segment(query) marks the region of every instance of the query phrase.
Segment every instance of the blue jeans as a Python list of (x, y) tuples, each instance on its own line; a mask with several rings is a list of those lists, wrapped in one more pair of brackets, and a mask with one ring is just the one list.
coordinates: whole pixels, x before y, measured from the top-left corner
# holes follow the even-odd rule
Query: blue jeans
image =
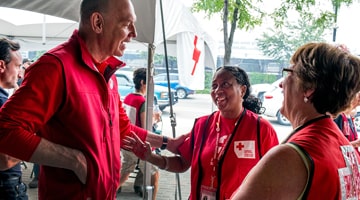
[(28, 200), (28, 197), (26, 193), (27, 189), (27, 185), (22, 182), (20, 177), (15, 177), (5, 180), (0, 180), (0, 200)]

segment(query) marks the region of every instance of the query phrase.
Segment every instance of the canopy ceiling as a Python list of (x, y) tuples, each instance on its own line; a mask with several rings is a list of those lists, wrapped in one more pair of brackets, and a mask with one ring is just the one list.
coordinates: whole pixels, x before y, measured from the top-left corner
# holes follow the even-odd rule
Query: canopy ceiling
[[(204, 86), (204, 65), (216, 69), (217, 51), (217, 42), (207, 33), (202, 29), (199, 23), (188, 8), (184, 6), (180, 0), (163, 0), (162, 2), (164, 23), (166, 40), (175, 45), (168, 51), (171, 52), (177, 56), (177, 64), (180, 76), (180, 82), (188, 86), (193, 89), (202, 89)], [(40, 13), (72, 20), (72, 22), (62, 23), (42, 23), (22, 25), (16, 25), (8, 21), (0, 20), (0, 34), (21, 41), (22, 49), (36, 48), (36, 50), (47, 45), (49, 48), (41, 50), (47, 50), (66, 40), (78, 26), (79, 16), (79, 9), (81, 0), (33, 0), (29, 1), (21, 0), (0, 0), (0, 7), (14, 8), (24, 10)], [(158, 49), (162, 50), (163, 34), (160, 6), (160, 0), (132, 0), (137, 18), (136, 25), (138, 36), (134, 39), (140, 44), (145, 44), (141, 50), (147, 51), (147, 44), (152, 44)], [(194, 60), (195, 51), (198, 51), (197, 59)], [(21, 14), (10, 16), (21, 17)], [(131, 42), (128, 46), (132, 46)]]
[[(79, 21), (79, 9), (81, 0), (34, 0), (30, 1), (18, 0), (0, 0), (0, 7), (17, 8), (17, 9), (26, 10), (49, 15), (59, 17), (77, 22)], [(136, 24), (138, 35), (135, 40), (146, 43), (158, 43), (162, 40), (160, 36), (161, 32), (161, 23), (158, 0), (132, 0), (137, 16), (137, 20)], [(164, 0), (163, 4), (165, 16), (165, 21), (171, 20), (178, 11), (181, 10), (181, 17), (177, 18), (179, 24), (173, 24), (172, 27), (166, 27), (167, 32), (177, 32), (188, 31), (201, 33), (204, 32), (201, 28), (196, 19), (187, 8), (185, 8), (180, 0)]]

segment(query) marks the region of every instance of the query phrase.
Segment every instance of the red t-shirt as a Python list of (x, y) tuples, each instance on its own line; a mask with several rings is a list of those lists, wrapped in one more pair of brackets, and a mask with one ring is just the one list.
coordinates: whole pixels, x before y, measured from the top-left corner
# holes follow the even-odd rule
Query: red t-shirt
[[(181, 155), (191, 163), (191, 188), (190, 199), (200, 199), (200, 186), (211, 186), (211, 178), (215, 175), (211, 164), (211, 159), (214, 158), (216, 146), (218, 146), (218, 152), (225, 153), (218, 160), (218, 165), (216, 166), (215, 173), (221, 175), (214, 177), (213, 186), (217, 191), (218, 199), (225, 199), (230, 198), (232, 194), (240, 185), (252, 167), (256, 165), (260, 158), (260, 153), (258, 149), (259, 141), (261, 145), (261, 154), (262, 156), (271, 148), (279, 143), (275, 130), (267, 120), (263, 119), (260, 120), (260, 142), (257, 136), (257, 122), (258, 116), (250, 111), (246, 110), (239, 124), (238, 128), (229, 141), (229, 136), (234, 129), (236, 120), (230, 119), (220, 118), (220, 133), (219, 138), (217, 135), (217, 124), (220, 113), (218, 111), (211, 116), (206, 125), (207, 116), (199, 118), (193, 128), (193, 132), (185, 142), (178, 149)], [(228, 146), (224, 151), (223, 148), (227, 141)], [(218, 145), (216, 145), (217, 137), (218, 139)]]

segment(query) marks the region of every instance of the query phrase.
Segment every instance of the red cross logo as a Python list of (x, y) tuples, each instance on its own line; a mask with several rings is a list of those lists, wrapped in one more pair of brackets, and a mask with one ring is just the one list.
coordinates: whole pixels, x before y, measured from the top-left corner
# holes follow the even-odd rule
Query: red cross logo
[(193, 58), (191, 58), (195, 61), (192, 71), (191, 75), (195, 75), (194, 74), (197, 64), (198, 63), (201, 52), (198, 48), (197, 50), (197, 46), (196, 48), (198, 38), (196, 34), (194, 38), (194, 43)]
[(254, 159), (255, 157), (255, 141), (253, 140), (242, 140), (240, 141), (234, 141), (233, 150), (234, 148), (234, 153), (236, 154), (237, 158)]
[(243, 150), (241, 149), (244, 148), (244, 145), (241, 143), (239, 143), (236, 147), (239, 151)]

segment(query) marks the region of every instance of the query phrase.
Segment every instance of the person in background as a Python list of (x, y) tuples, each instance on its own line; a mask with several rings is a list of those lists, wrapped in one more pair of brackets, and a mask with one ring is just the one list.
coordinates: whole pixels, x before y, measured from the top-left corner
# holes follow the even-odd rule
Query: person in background
[[(354, 98), (351, 103), (351, 106), (343, 112), (338, 115), (334, 120), (335, 122), (346, 137), (354, 147), (358, 147), (360, 145), (360, 141), (358, 138), (358, 136), (354, 121), (354, 118), (356, 114), (356, 107), (360, 105), (360, 96), (359, 91), (356, 96)], [(339, 49), (344, 51), (345, 52), (350, 53), (350, 51), (348, 47), (344, 44), (335, 44), (335, 46)]]
[[(22, 160), (40, 164), (39, 184), (38, 193), (39, 199), (68, 199), (85, 200), (90, 199), (99, 200), (114, 199), (119, 185), (121, 163), (120, 156), (121, 140), (133, 132), (156, 147), (160, 147), (162, 143), (162, 137), (131, 124), (123, 108), (118, 91), (116, 78), (114, 72), (126, 65), (117, 58), (123, 55), (127, 44), (137, 35), (135, 25), (136, 17), (133, 5), (130, 0), (82, 0), (80, 7), (80, 16), (79, 29), (74, 31), (69, 40), (47, 52), (43, 55), (26, 70), (26, 75), (21, 86), (3, 106), (0, 112), (0, 152)], [(174, 142), (170, 138), (169, 143)]]
[[(123, 101), (125, 110), (126, 110), (132, 124), (134, 124), (139, 127), (146, 128), (146, 116), (145, 97), (147, 89), (146, 80), (146, 68), (137, 68), (133, 73), (133, 80), (135, 87), (135, 92), (127, 95)], [(144, 161), (138, 161), (139, 159), (131, 152), (125, 150), (121, 150), (122, 156), (122, 164), (120, 180), (120, 186), (127, 180), (129, 176), (134, 170), (138, 162), (139, 171), (137, 172), (134, 184), (134, 191), (141, 196), (143, 196), (143, 173), (145, 166)], [(154, 186), (153, 194), (152, 199), (156, 199), (156, 196), (158, 189), (159, 173), (158, 168), (152, 165), (151, 168), (151, 185)], [(154, 122), (159, 121), (162, 114), (158, 112), (154, 112), (153, 116)]]
[[(20, 45), (15, 42), (5, 38), (1, 38), (0, 41), (0, 108), (7, 100), (9, 95), (4, 89), (11, 89), (16, 87), (18, 79), (22, 78), (20, 73), (21, 59), (21, 55), (19, 51)], [(17, 159), (6, 154), (0, 153), (0, 200), (27, 200), (28, 198), (26, 193), (27, 189), (26, 185), (22, 181), (22, 177), (21, 160)], [(15, 142), (13, 146), (17, 146)], [(19, 145), (18, 148), (22, 148)]]
[(28, 183), (29, 188), (38, 188), (38, 181), (40, 170), (40, 166), (38, 164), (34, 163), (33, 166), (32, 172), (33, 178), (29, 183), (29, 185)]
[(360, 89), (360, 59), (327, 43), (307, 43), (296, 50), (291, 59), (291, 66), (283, 69), (284, 81), (279, 85), (283, 89), (284, 101), (280, 111), (290, 122), (294, 129), (285, 141), (280, 145), (271, 149), (249, 173), (247, 177), (232, 197), (233, 200), (252, 199), (306, 199), (310, 200), (327, 199), (360, 199), (360, 189), (359, 156), (355, 151), (353, 147), (334, 122), (330, 115), (336, 115), (349, 107), (353, 98)]
[(19, 86), (21, 85), (25, 74), (25, 70), (32, 64), (32, 61), (30, 59), (26, 58), (25, 57), (22, 61), (22, 65), (20, 69), (20, 73), (21, 79), (20, 77), (17, 83), (18, 87)]
[(354, 119), (353, 121), (354, 115), (354, 109), (356, 113), (356, 107), (359, 105), (360, 101), (360, 94), (359, 91), (351, 102), (351, 106), (337, 116), (334, 120), (334, 121), (347, 139), (355, 146), (353, 147), (357, 147), (360, 142), (356, 140), (358, 140), (358, 136), (356, 128), (354, 124)]
[(262, 109), (260, 100), (250, 95), (250, 83), (247, 74), (243, 69), (233, 66), (225, 66), (217, 69), (212, 79), (211, 94), (212, 99), (219, 110), (211, 114), (196, 119), (191, 132), (186, 134), (187, 138), (183, 143), (177, 146), (178, 155), (169, 157), (159, 155), (152, 153), (148, 142), (146, 145), (135, 135), (126, 138), (124, 148), (131, 150), (140, 158), (156, 165), (163, 169), (173, 172), (185, 172), (191, 165), (191, 185), (190, 200), (201, 199), (228, 199), (241, 183), (246, 176), (250, 169), (258, 163), (262, 156), (266, 155), (268, 151), (279, 143), (275, 130), (267, 120), (258, 116)]

